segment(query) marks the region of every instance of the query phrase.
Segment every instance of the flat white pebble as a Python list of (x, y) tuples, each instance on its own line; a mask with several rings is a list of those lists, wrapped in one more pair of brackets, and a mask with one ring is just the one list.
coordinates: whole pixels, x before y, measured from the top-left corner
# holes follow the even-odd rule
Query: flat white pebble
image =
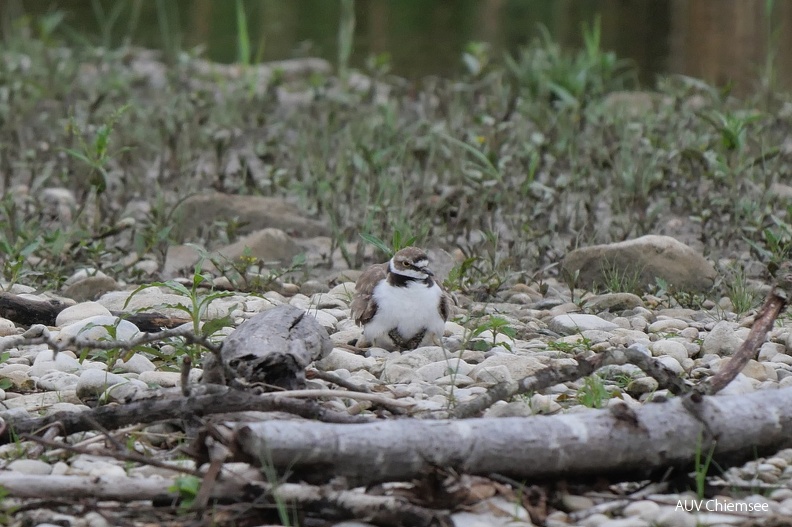
[(29, 475), (49, 475), (52, 470), (52, 466), (46, 462), (35, 459), (17, 459), (10, 462), (7, 466), (9, 470)]
[(351, 372), (362, 369), (369, 369), (376, 365), (376, 358), (360, 356), (339, 348), (334, 348), (327, 357), (317, 362), (316, 366), (321, 369), (327, 371), (332, 371), (338, 369), (345, 369)]
[(38, 378), (36, 382), (36, 387), (39, 389), (51, 391), (62, 391), (71, 389), (75, 389), (79, 379), (78, 375), (61, 371), (51, 371)]
[(59, 313), (56, 318), (56, 326), (61, 328), (70, 324), (95, 316), (112, 316), (111, 311), (104, 306), (96, 302), (82, 302), (66, 308)]

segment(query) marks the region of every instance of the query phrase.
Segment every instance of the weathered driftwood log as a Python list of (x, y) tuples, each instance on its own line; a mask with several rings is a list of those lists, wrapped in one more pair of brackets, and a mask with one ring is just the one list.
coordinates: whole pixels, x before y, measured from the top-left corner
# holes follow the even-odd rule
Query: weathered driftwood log
[(671, 466), (689, 465), (698, 451), (706, 452), (714, 444), (716, 458), (726, 462), (739, 461), (792, 445), (792, 388), (735, 396), (704, 397), (694, 415), (685, 408), (684, 397), (647, 405), (634, 411), (591, 410), (583, 413), (522, 418), (489, 418), (458, 420), (394, 420), (365, 424), (342, 425), (308, 422), (267, 422), (237, 425), (233, 448), (247, 461), (270, 460), (280, 470), (289, 470), (310, 481), (342, 475), (359, 484), (391, 480), (407, 480), (418, 476), (433, 466), (447, 467), (463, 473), (485, 475), (496, 472), (519, 480), (597, 475), (646, 475)]
[[(311, 362), (327, 355), (332, 349), (332, 343), (325, 329), (311, 316), (303, 310), (287, 305), (282, 305), (259, 314), (244, 322), (224, 340), (220, 353), (223, 364), (218, 365), (214, 355), (207, 355), (205, 362), (204, 382), (226, 384), (233, 379), (244, 384), (262, 384), (290, 390), (302, 388), (305, 382), (305, 369)], [(230, 375), (232, 379), (224, 378)]]

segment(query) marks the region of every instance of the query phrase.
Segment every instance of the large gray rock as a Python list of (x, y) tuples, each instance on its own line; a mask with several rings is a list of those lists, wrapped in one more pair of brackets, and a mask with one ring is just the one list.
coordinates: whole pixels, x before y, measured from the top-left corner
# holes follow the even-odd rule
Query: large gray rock
[(572, 251), (565, 256), (562, 268), (568, 273), (579, 273), (579, 284), (585, 287), (600, 286), (607, 282), (604, 278), (609, 273), (615, 272), (627, 277), (637, 276), (641, 284), (648, 286), (655, 285), (655, 278), (661, 278), (677, 290), (688, 291), (705, 291), (713, 286), (717, 277), (717, 272), (711, 263), (690, 247), (668, 236), (648, 235), (636, 239), (610, 244), (587, 247)]
[(218, 220), (227, 221), (234, 220), (237, 224), (239, 234), (245, 234), (267, 228), (277, 228), (300, 237), (308, 237), (330, 235), (329, 227), (320, 222), (306, 217), (307, 215), (282, 199), (269, 197), (236, 195), (217, 193), (207, 193), (193, 196), (182, 202), (175, 215), (175, 234), (180, 237), (189, 238), (194, 236), (200, 226), (207, 226)]
[[(334, 348), (326, 330), (311, 316), (301, 309), (288, 305), (282, 305), (261, 313), (247, 320), (225, 339), (221, 352), (223, 364), (219, 365), (212, 354), (205, 358), (204, 382), (220, 383), (224, 384), (234, 381), (241, 384), (262, 384), (265, 389), (274, 386), (289, 390), (303, 388), (305, 381), (305, 368), (313, 361), (327, 356)], [(226, 373), (231, 375), (232, 379), (227, 378)]]
[(293, 257), (300, 253), (300, 249), (291, 238), (291, 237), (282, 230), (273, 228), (267, 228), (248, 234), (231, 244), (217, 250), (216, 254), (222, 259), (232, 262), (240, 259), (248, 250), (251, 257), (267, 262), (289, 263)]
[[(210, 254), (209, 259), (203, 262), (202, 269), (210, 271), (216, 270), (215, 262), (221, 266), (237, 262), (249, 251), (249, 255), (253, 258), (267, 263), (274, 262), (282, 265), (290, 263), (293, 258), (303, 251), (290, 236), (280, 229), (272, 228), (266, 228), (246, 235), (235, 242), (220, 248)], [(205, 252), (192, 244), (170, 246), (167, 251), (162, 273), (165, 278), (172, 278), (178, 276), (190, 276), (199, 260), (205, 257)]]

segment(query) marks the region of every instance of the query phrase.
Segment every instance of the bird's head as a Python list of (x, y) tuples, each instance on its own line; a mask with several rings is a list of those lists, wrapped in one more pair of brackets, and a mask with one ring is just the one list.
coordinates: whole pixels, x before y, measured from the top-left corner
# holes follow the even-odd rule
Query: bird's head
[(392, 258), (389, 263), (389, 272), (416, 279), (424, 280), (430, 277), (434, 274), (428, 267), (429, 261), (428, 257), (424, 251), (415, 247), (407, 247), (397, 252)]

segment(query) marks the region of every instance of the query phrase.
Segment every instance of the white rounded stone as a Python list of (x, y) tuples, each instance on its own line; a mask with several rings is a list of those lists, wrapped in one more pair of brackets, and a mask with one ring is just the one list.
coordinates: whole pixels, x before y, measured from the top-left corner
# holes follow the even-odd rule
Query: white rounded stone
[(7, 336), (15, 335), (19, 333), (19, 331), (13, 322), (9, 320), (4, 318), (0, 318), (0, 337)]
[[(100, 316), (90, 317), (63, 327), (55, 339), (60, 342), (67, 338), (76, 337), (88, 340), (116, 340), (129, 341), (139, 334), (140, 332), (136, 325), (131, 322), (119, 318), (114, 316)], [(110, 326), (115, 335), (113, 337), (105, 326)]]
[(110, 310), (96, 302), (83, 302), (68, 307), (61, 311), (56, 318), (56, 326), (61, 328), (70, 324), (96, 316), (112, 316)]

